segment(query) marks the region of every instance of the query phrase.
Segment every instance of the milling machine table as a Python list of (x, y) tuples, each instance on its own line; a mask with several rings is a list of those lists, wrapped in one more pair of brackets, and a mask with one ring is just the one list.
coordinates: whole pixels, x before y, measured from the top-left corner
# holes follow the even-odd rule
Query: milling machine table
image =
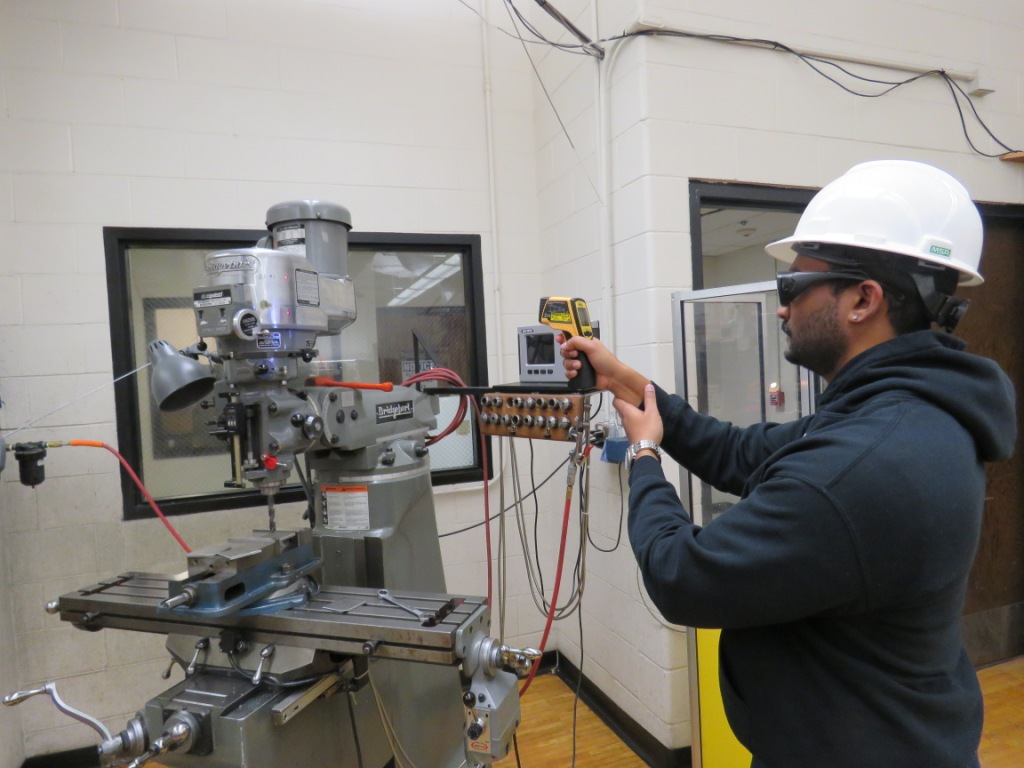
[[(304, 604), (265, 614), (208, 618), (177, 609), (165, 609), (158, 607), (168, 596), (168, 583), (174, 578), (163, 574), (131, 572), (59, 597), (58, 607), (61, 619), (87, 630), (113, 628), (164, 634), (173, 633), (205, 637), (231, 631), (253, 642), (294, 646), (354, 655), (370, 653), (375, 657), (445, 665), (457, 665), (467, 652), (467, 644), (475, 631), (488, 631), (486, 598), (470, 596), (434, 626), (425, 626), (403, 608), (379, 599), (376, 588), (323, 587)], [(454, 596), (445, 594), (396, 592), (394, 598), (405, 605), (427, 612), (441, 610)]]

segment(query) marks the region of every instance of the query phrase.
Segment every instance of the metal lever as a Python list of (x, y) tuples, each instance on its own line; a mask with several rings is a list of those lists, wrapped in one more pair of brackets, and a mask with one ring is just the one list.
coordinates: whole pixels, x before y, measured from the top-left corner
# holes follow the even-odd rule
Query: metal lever
[(259, 685), (262, 679), (264, 666), (269, 658), (275, 653), (275, 646), (271, 644), (263, 648), (260, 653), (260, 661), (256, 670), (252, 678), (252, 685)]
[(57, 709), (66, 715), (92, 728), (102, 736), (105, 741), (109, 741), (112, 737), (110, 731), (98, 720), (66, 704), (57, 693), (56, 683), (51, 681), (39, 688), (16, 692), (4, 697), (3, 702), (4, 706), (14, 706), (35, 695), (48, 694)]
[(195, 653), (186, 670), (186, 674), (189, 678), (195, 674), (196, 668), (198, 662), (199, 654), (204, 651), (209, 647), (209, 638), (203, 638), (195, 643)]
[(180, 606), (185, 606), (189, 607), (194, 604), (198, 595), (195, 587), (188, 585), (184, 587), (182, 592), (175, 596), (168, 598), (160, 603), (160, 608), (171, 610)]

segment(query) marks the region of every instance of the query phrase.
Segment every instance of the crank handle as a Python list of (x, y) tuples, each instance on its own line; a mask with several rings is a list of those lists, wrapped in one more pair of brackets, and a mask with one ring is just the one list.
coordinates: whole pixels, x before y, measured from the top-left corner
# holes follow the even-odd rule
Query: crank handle
[(198, 720), (186, 710), (179, 710), (166, 721), (164, 733), (154, 740), (150, 748), (130, 763), (126, 768), (139, 768), (160, 755), (172, 751), (189, 752), (195, 744), (200, 728)]
[(542, 657), (542, 652), (536, 649), (530, 648), (518, 649), (505, 645), (501, 645), (498, 650), (498, 655), (501, 666), (517, 674), (524, 674), (528, 673), (533, 663)]
[(97, 719), (66, 704), (60, 697), (56, 688), (56, 683), (51, 681), (39, 688), (16, 692), (4, 697), (3, 704), (7, 706), (14, 706), (33, 696), (43, 694), (49, 695), (57, 709), (66, 715), (90, 727), (102, 736), (105, 742), (112, 738), (110, 731)]

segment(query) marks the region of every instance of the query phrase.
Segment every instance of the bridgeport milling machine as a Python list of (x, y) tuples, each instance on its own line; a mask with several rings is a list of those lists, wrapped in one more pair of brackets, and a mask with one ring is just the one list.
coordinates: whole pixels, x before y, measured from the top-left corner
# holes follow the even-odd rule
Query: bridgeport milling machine
[[(98, 720), (62, 702), (53, 683), (8, 695), (3, 703), (15, 705), (36, 694), (48, 694), (62, 712), (96, 729), (101, 765), (138, 768), (151, 760), (185, 768), (345, 768), (486, 766), (506, 755), (520, 718), (517, 682), (540, 653), (510, 648), (489, 636), (490, 610), (486, 599), (446, 594), (432, 495), (426, 434), (436, 426), (437, 396), (404, 386), (350, 387), (313, 374), (318, 342), (336, 345), (326, 358), (340, 360), (339, 332), (355, 320), (355, 292), (347, 276), (348, 210), (333, 203), (305, 200), (274, 205), (267, 213), (268, 237), (255, 247), (210, 253), (205, 260), (206, 284), (194, 290), (194, 312), (200, 343), (185, 356), (162, 340), (149, 344), (153, 393), (161, 410), (173, 410), (195, 404), (213, 389), (218, 410), (216, 433), (228, 443), (234, 474), (229, 484), (259, 487), (268, 500), (269, 528), (188, 554), (186, 571), (175, 576), (131, 571), (64, 595), (46, 607), (83, 630), (110, 628), (167, 634), (166, 648), (186, 678), (146, 703), (121, 733), (113, 734)], [(309, 461), (312, 517), (310, 529), (278, 531), (274, 519), (274, 495), (289, 478), (300, 455)], [(206, 351), (206, 338), (216, 339), (216, 353)], [(211, 359), (211, 369), (197, 363), (199, 354)]]

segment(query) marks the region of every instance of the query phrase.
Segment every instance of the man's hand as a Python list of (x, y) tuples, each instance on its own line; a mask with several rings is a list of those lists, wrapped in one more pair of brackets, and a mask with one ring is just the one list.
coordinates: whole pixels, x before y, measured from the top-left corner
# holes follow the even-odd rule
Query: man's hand
[(643, 396), (643, 387), (649, 380), (623, 363), (608, 350), (600, 340), (576, 336), (565, 341), (563, 334), (559, 334), (557, 340), (560, 344), (566, 378), (571, 379), (576, 376), (581, 366), (578, 357), (580, 352), (586, 354), (596, 375), (596, 389), (610, 391), (617, 397), (639, 404)]
[(596, 375), (596, 388), (603, 390), (607, 390), (611, 388), (614, 369), (618, 361), (599, 340), (578, 336), (573, 337), (566, 341), (563, 334), (559, 334), (556, 339), (561, 345), (561, 352), (566, 378), (571, 379), (576, 377), (581, 367), (581, 363), (578, 358), (580, 352), (584, 353), (590, 361)]
[(652, 440), (660, 445), (664, 435), (664, 426), (657, 405), (654, 385), (648, 382), (643, 389), (643, 406), (642, 410), (632, 403), (617, 397), (613, 402), (613, 406), (619, 414), (629, 443), (632, 444), (640, 440)]

